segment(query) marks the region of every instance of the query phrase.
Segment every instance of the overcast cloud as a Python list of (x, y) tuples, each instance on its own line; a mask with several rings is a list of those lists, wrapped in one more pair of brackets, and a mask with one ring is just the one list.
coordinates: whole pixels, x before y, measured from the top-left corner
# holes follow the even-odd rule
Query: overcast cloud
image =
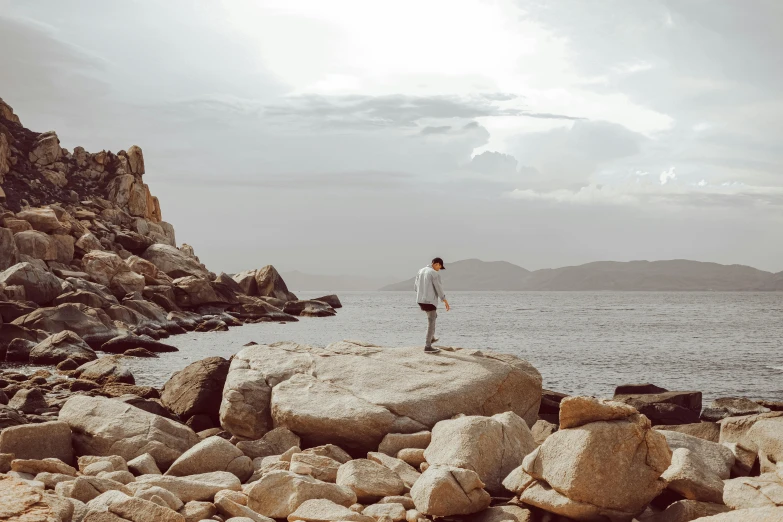
[(198, 1), (0, 0), (0, 97), (13, 106), (27, 128), (57, 131), (64, 146), (117, 150), (137, 144), (144, 148), (148, 184), (161, 201), (164, 217), (212, 270), (235, 271), (273, 263), (282, 271), (405, 277), (433, 256), (510, 261), (530, 269), (612, 260), (683, 258), (750, 265), (777, 272), (783, 269), (783, 99), (780, 94), (783, 2), (758, 0), (751, 3), (661, 0), (608, 0), (597, 6), (581, 0), (488, 0), (399, 2), (246, 0)]

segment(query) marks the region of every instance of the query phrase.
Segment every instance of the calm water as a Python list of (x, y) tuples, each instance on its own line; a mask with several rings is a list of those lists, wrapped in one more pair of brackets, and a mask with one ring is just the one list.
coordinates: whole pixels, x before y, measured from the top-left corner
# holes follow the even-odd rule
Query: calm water
[[(783, 293), (703, 293), (519, 292), (450, 292), (451, 312), (440, 309), (438, 323), (439, 344), (481, 349), (488, 348), (515, 354), (532, 362), (542, 374), (546, 388), (573, 394), (611, 396), (617, 384), (648, 381), (672, 390), (694, 389), (703, 391), (706, 399), (724, 396), (783, 399)], [(139, 384), (162, 385), (171, 373), (198, 359), (216, 355), (228, 358), (248, 342), (267, 343), (286, 340), (322, 346), (343, 339), (358, 339), (389, 347), (422, 345), (427, 320), (415, 304), (413, 292), (344, 292), (339, 294), (344, 306), (334, 318), (304, 318), (293, 324), (264, 323), (233, 328), (229, 332), (185, 334), (164, 340), (180, 348), (181, 352), (161, 355), (160, 359), (127, 359)], [(316, 297), (324, 293), (298, 292), (301, 298)]]
[[(543, 375), (545, 387), (566, 393), (611, 396), (616, 384), (648, 381), (667, 388), (703, 390), (706, 399), (732, 395), (783, 400), (783, 293), (667, 293), (553, 292), (450, 292), (451, 312), (439, 311), (438, 328), (441, 344), (481, 349), (488, 348), (512, 353), (531, 361)], [(322, 346), (341, 339), (358, 339), (389, 347), (422, 345), (426, 324), (425, 316), (412, 302), (413, 292), (345, 292), (340, 294), (344, 307), (332, 318), (307, 318), (286, 325), (265, 323), (232, 328), (229, 332), (190, 334), (168, 338), (168, 342), (180, 348), (180, 353), (162, 354), (160, 359), (135, 359), (130, 363), (139, 384), (161, 385), (171, 373), (196, 360), (213, 355), (229, 357), (250, 341), (265, 343), (286, 340)], [(322, 293), (299, 293), (301, 298), (316, 297)]]

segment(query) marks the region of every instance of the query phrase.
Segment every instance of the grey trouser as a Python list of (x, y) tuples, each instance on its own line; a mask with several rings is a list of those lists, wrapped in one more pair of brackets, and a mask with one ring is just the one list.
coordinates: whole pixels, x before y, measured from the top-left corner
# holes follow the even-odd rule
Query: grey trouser
[(428, 325), (426, 341), (425, 348), (432, 348), (432, 340), (435, 335), (435, 330), (437, 315), (437, 310), (433, 310), (431, 311), (426, 311), (428, 321)]

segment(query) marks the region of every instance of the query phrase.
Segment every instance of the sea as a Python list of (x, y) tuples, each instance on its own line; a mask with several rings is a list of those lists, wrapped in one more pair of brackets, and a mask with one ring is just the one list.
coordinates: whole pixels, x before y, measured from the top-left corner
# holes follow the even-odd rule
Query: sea
[[(440, 307), (437, 328), (440, 345), (506, 352), (526, 359), (542, 373), (544, 388), (564, 393), (611, 397), (616, 386), (627, 383), (652, 383), (670, 390), (702, 390), (706, 404), (717, 397), (742, 397), (783, 400), (783, 292), (756, 293), (686, 292), (449, 292), (450, 312)], [(231, 328), (228, 332), (190, 333), (164, 339), (181, 351), (162, 355), (157, 359), (127, 359), (138, 384), (160, 386), (174, 373), (194, 361), (211, 356), (231, 357), (251, 341), (262, 344), (288, 340), (320, 347), (343, 339), (364, 341), (389, 348), (424, 345), (426, 317), (416, 304), (414, 292), (375, 292), (338, 292), (343, 306), (333, 318), (301, 318), (298, 323), (261, 323)], [(296, 292), (301, 299), (322, 296), (324, 292)]]

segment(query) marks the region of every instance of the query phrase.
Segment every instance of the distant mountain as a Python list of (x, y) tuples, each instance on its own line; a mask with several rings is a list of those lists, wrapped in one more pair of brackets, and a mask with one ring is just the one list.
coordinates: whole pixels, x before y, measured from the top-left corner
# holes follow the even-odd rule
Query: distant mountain
[(344, 275), (336, 276), (306, 274), (298, 271), (294, 271), (281, 274), (287, 286), (292, 292), (303, 291), (321, 291), (328, 292), (347, 291), (376, 290), (382, 286), (392, 282), (396, 279), (391, 277), (383, 278), (370, 278)]
[[(440, 272), (442, 281), (445, 287), (450, 290), (494, 290), (499, 291), (526, 290), (526, 281), (532, 272), (518, 266), (504, 261), (487, 262), (476, 259), (469, 259), (446, 264), (446, 270)], [(385, 291), (414, 290), (414, 276), (405, 281), (386, 286), (380, 289)]]
[[(488, 262), (473, 259), (447, 264), (447, 270), (441, 273), (446, 290), (504, 290), (557, 291), (783, 291), (783, 273), (774, 274), (743, 265), (724, 265), (713, 263), (684, 260), (615, 262), (609, 261), (595, 262), (577, 266), (531, 271), (506, 262)], [(412, 279), (384, 287), (380, 290), (413, 290)]]

